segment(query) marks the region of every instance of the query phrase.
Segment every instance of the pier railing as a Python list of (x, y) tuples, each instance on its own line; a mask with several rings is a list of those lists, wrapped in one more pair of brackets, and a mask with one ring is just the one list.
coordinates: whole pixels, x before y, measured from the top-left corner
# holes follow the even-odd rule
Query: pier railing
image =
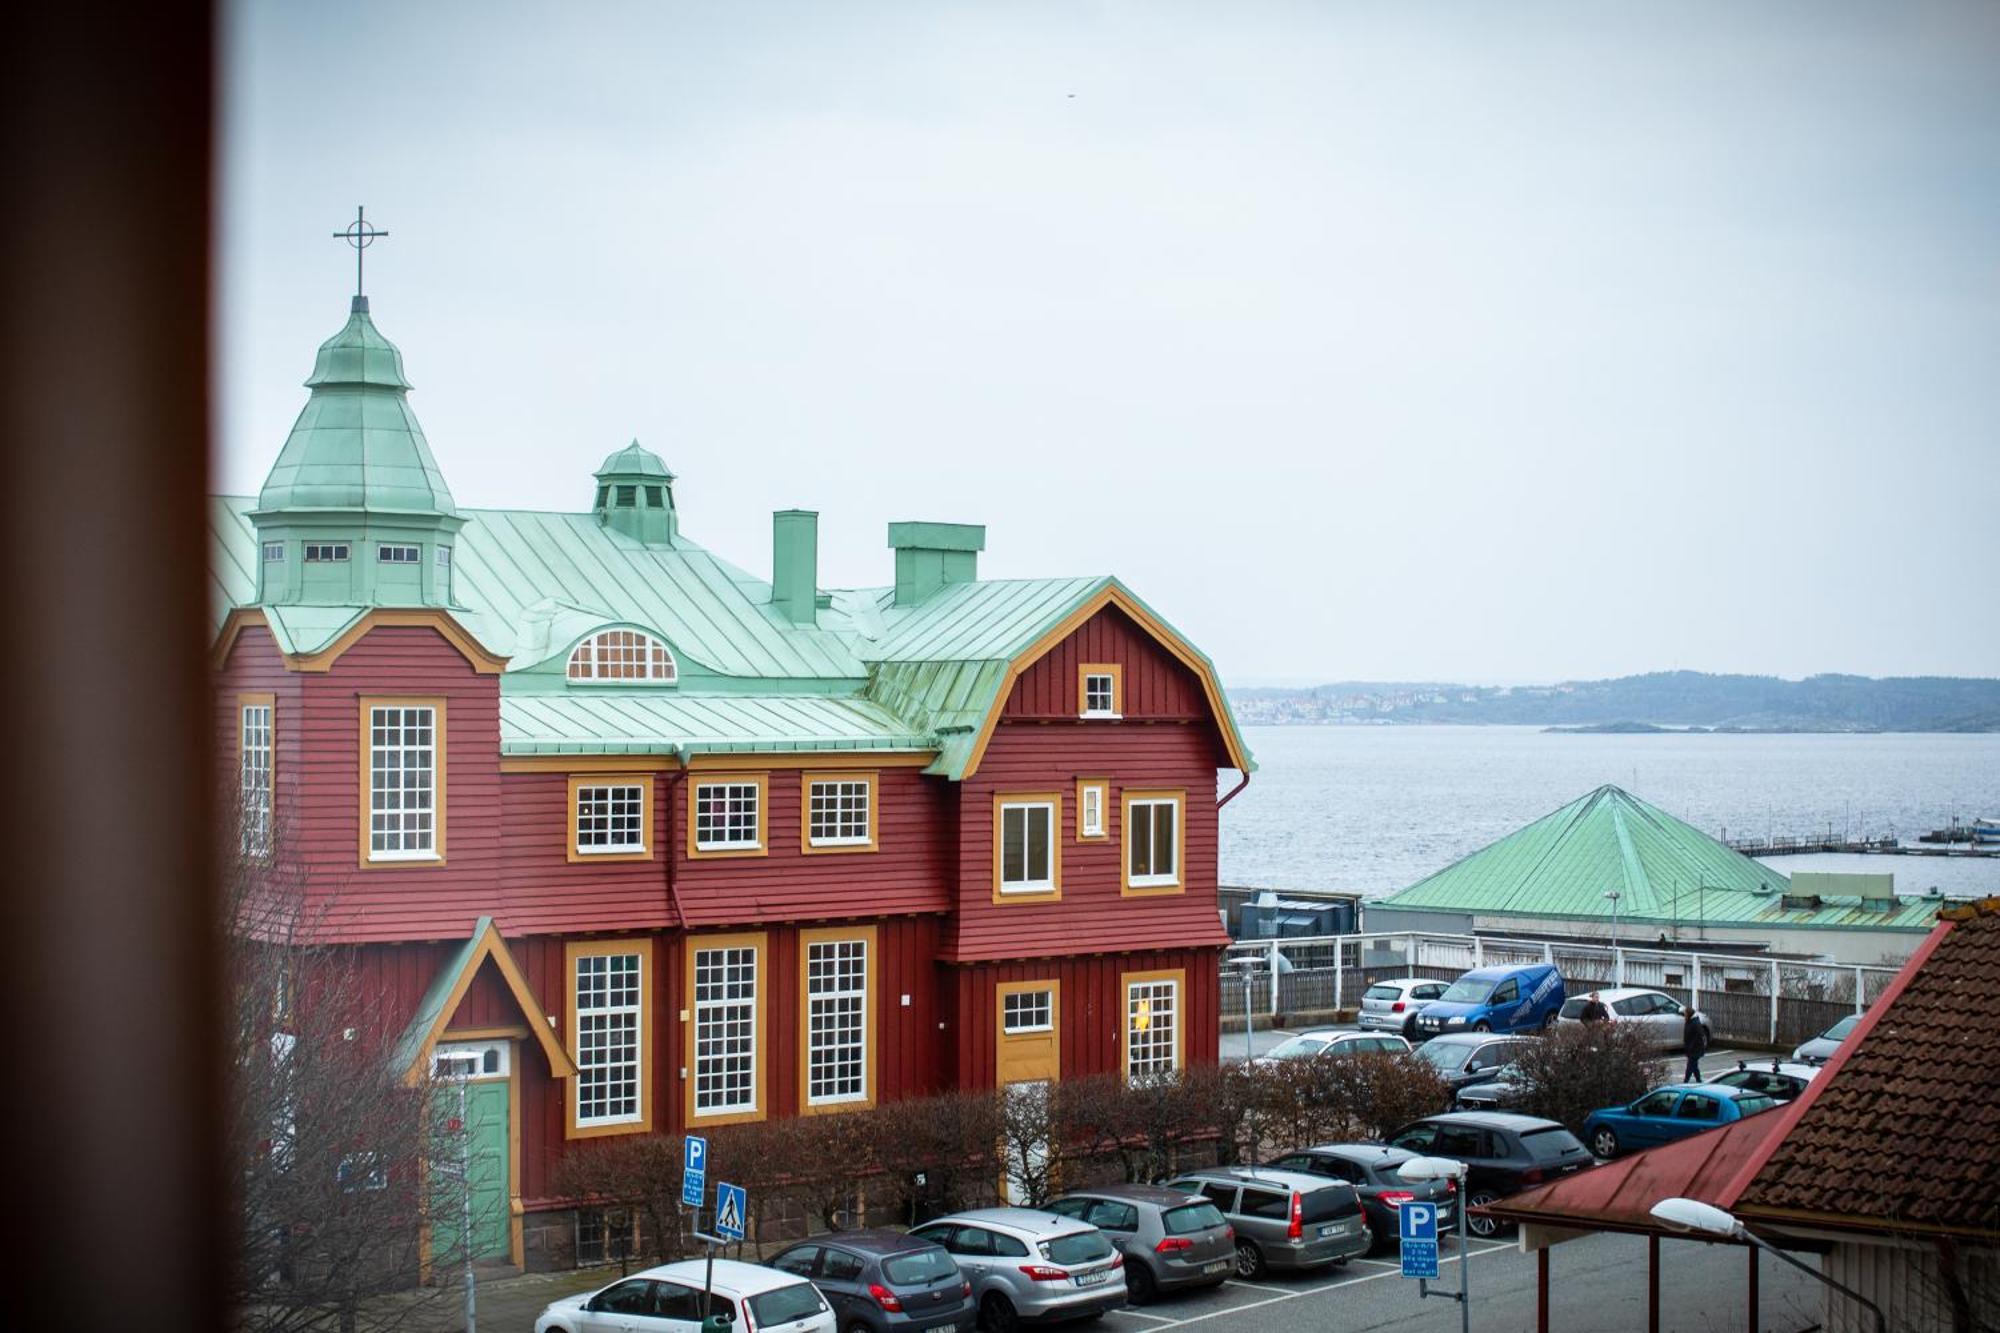
[(1570, 996), (1590, 989), (1629, 986), (1657, 989), (1705, 1012), (1716, 1040), (1788, 1047), (1818, 1034), (1847, 1014), (1862, 1012), (1886, 990), (1896, 968), (1619, 946), (1544, 942), (1417, 932), (1392, 932), (1238, 942), (1227, 949), (1222, 976), (1222, 1011), (1225, 1018), (1291, 1023), (1322, 1021), (1334, 1011), (1358, 1008), (1363, 992), (1376, 981), (1413, 976), (1449, 981), (1468, 969), (1490, 965), (1551, 963), (1559, 968)]

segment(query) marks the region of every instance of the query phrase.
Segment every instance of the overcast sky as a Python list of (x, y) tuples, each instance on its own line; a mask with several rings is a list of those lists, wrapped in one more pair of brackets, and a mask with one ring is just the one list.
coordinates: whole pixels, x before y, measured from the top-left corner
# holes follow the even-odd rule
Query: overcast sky
[(220, 230), (220, 487), (254, 493), (303, 401), (315, 346), (344, 321), (354, 263), (333, 233), (361, 202), (391, 236), (370, 250), (367, 285), (379, 327), (404, 350), (416, 411), (460, 505), (585, 509), (601, 458), (635, 436), (669, 460), (687, 533), (767, 576), (772, 509), (818, 508), (826, 587), (887, 582), (889, 520), (985, 522), (987, 576), (1115, 572), (1209, 651), (1232, 682), (1329, 679), (1557, 680), (1656, 669), (2000, 675), (2000, 5), (1077, 4), (302, 4), (238, 3), (226, 34)]

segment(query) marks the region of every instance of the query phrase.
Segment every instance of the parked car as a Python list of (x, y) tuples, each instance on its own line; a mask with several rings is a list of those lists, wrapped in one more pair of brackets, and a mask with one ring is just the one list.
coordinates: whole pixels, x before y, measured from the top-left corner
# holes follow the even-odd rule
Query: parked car
[(971, 1283), (980, 1325), (989, 1330), (1010, 1330), (1022, 1323), (1051, 1323), (1096, 1316), (1128, 1303), (1122, 1256), (1103, 1233), (1093, 1226), (1043, 1210), (1003, 1207), (957, 1213), (917, 1227), (909, 1234), (944, 1247)]
[(1851, 1014), (1843, 1018), (1816, 1037), (1801, 1044), (1792, 1052), (1793, 1061), (1816, 1065), (1823, 1064), (1831, 1059), (1845, 1039), (1853, 1033), (1861, 1019), (1861, 1015)]
[[(1418, 1155), (1440, 1157), (1464, 1163), (1468, 1168), (1465, 1205), (1470, 1210), (1481, 1208), (1519, 1190), (1548, 1182), (1595, 1164), (1589, 1152), (1577, 1138), (1557, 1122), (1508, 1113), (1454, 1112), (1424, 1118), (1404, 1126), (1389, 1137), (1389, 1144)], [(1486, 1239), (1503, 1229), (1498, 1221), (1469, 1210), (1465, 1224), (1473, 1235)]]
[[(1559, 1025), (1581, 1025), (1581, 1013), (1593, 993), (1608, 1010), (1608, 1020), (1621, 1026), (1630, 1025), (1643, 1032), (1652, 1046), (1660, 1051), (1682, 1047), (1687, 1008), (1671, 996), (1657, 990), (1624, 987), (1603, 988), (1568, 998), (1559, 1011)], [(1699, 1020), (1707, 1027), (1707, 1020)]]
[(943, 1246), (892, 1230), (871, 1229), (833, 1233), (791, 1246), (770, 1260), (771, 1267), (811, 1280), (834, 1311), (843, 1333), (945, 1330), (967, 1333), (975, 1327), (976, 1312), (971, 1285)]
[(1356, 1021), (1360, 1028), (1396, 1031), (1413, 1043), (1417, 1039), (1415, 1020), (1418, 1012), (1426, 1002), (1440, 998), (1448, 987), (1448, 983), (1420, 978), (1399, 978), (1374, 983), (1364, 992)]
[(1313, 1174), (1256, 1167), (1216, 1167), (1183, 1174), (1170, 1182), (1170, 1188), (1198, 1193), (1211, 1201), (1235, 1229), (1236, 1275), (1250, 1280), (1270, 1271), (1303, 1272), (1343, 1263), (1368, 1251), (1373, 1240), (1354, 1186)]
[(1319, 1029), (1296, 1034), (1249, 1063), (1266, 1067), (1287, 1060), (1360, 1054), (1407, 1054), (1412, 1047), (1404, 1037), (1334, 1029)]
[(1134, 1184), (1115, 1184), (1069, 1193), (1046, 1206), (1048, 1211), (1095, 1226), (1108, 1237), (1124, 1257), (1124, 1272), (1128, 1293), (1135, 1304), (1145, 1303), (1161, 1292), (1221, 1284), (1235, 1268), (1235, 1233), (1215, 1204), (1198, 1193)]
[(1273, 1169), (1299, 1171), (1343, 1181), (1353, 1186), (1361, 1202), (1375, 1249), (1396, 1243), (1399, 1234), (1398, 1213), (1403, 1202), (1418, 1200), (1435, 1204), (1440, 1231), (1455, 1225), (1456, 1193), (1449, 1181), (1410, 1182), (1397, 1175), (1397, 1168), (1414, 1155), (1406, 1150), (1375, 1144), (1323, 1144), (1284, 1155), (1270, 1164)]
[(1777, 1103), (1767, 1094), (1711, 1084), (1674, 1084), (1654, 1090), (1628, 1104), (1595, 1110), (1585, 1119), (1585, 1139), (1599, 1158), (1611, 1158), (1622, 1152), (1656, 1146), (1773, 1108)]
[(1751, 1063), (1739, 1060), (1736, 1068), (1704, 1080), (1709, 1083), (1742, 1088), (1769, 1096), (1781, 1103), (1796, 1100), (1823, 1068), (1818, 1065), (1773, 1059), (1767, 1062)]
[[(686, 1260), (645, 1270), (591, 1292), (556, 1300), (544, 1309), (534, 1325), (535, 1333), (635, 1333), (639, 1330), (657, 1330), (661, 1333), (693, 1333), (701, 1324), (706, 1260)], [(811, 1282), (774, 1268), (727, 1259), (715, 1259), (709, 1290), (709, 1313), (725, 1315), (734, 1326), (745, 1331), (782, 1330), (786, 1333), (837, 1333), (835, 1313)]]
[(1566, 998), (1561, 975), (1552, 964), (1477, 968), (1462, 975), (1437, 999), (1426, 1003), (1417, 1015), (1417, 1033), (1423, 1037), (1458, 1031), (1526, 1032), (1540, 1030), (1553, 1024)]
[(1453, 1108), (1458, 1110), (1479, 1111), (1510, 1110), (1519, 1105), (1527, 1093), (1526, 1079), (1517, 1063), (1507, 1063), (1480, 1081), (1467, 1084), (1454, 1090)]
[(1429, 1064), (1455, 1094), (1460, 1087), (1492, 1079), (1502, 1067), (1509, 1063), (1529, 1038), (1502, 1036), (1472, 1032), (1458, 1032), (1436, 1037), (1415, 1049), (1415, 1057)]

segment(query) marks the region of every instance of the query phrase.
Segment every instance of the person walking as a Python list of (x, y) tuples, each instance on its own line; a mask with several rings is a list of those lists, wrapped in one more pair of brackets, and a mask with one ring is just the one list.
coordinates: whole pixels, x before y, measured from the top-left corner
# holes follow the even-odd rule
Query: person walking
[(1579, 1021), (1585, 1024), (1592, 1024), (1609, 1020), (1609, 1011), (1595, 990), (1587, 994), (1584, 1005), (1578, 1015)]
[(1685, 1014), (1683, 1028), (1683, 1046), (1686, 1058), (1683, 1082), (1695, 1082), (1700, 1080), (1700, 1060), (1708, 1048), (1709, 1036), (1706, 1020), (1697, 1009), (1690, 1008)]

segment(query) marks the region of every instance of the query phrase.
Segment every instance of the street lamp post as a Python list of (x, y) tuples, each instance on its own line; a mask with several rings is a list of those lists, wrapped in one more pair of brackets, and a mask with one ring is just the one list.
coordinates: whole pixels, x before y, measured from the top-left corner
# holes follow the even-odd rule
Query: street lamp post
[(1888, 1333), (1888, 1323), (1882, 1310), (1862, 1295), (1752, 1233), (1737, 1219), (1725, 1210), (1696, 1200), (1674, 1197), (1657, 1202), (1650, 1210), (1652, 1216), (1673, 1227), (1750, 1244), (1813, 1277), (1871, 1312), (1879, 1333)]
[(1420, 1296), (1439, 1295), (1457, 1300), (1461, 1307), (1461, 1333), (1469, 1333), (1469, 1253), (1467, 1229), (1467, 1212), (1469, 1205), (1469, 1192), (1465, 1187), (1467, 1168), (1462, 1162), (1442, 1158), (1418, 1156), (1403, 1162), (1397, 1172), (1403, 1179), (1415, 1182), (1432, 1181), (1443, 1179), (1453, 1181), (1457, 1196), (1457, 1237), (1459, 1246), (1460, 1284), (1458, 1293), (1432, 1292), (1420, 1281)]
[(1619, 965), (1618, 951), (1619, 945), (1619, 903), (1622, 895), (1619, 890), (1614, 889), (1605, 892), (1600, 896), (1611, 903), (1612, 921), (1611, 944), (1613, 953), (1614, 985), (1623, 985), (1622, 969)]

